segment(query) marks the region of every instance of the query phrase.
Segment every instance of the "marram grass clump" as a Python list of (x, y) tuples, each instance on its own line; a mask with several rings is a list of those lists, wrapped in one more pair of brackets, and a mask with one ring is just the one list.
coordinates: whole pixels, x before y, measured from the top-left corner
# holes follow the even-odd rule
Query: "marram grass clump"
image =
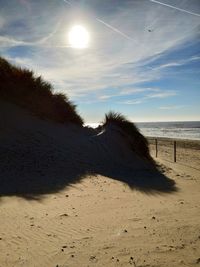
[(64, 94), (54, 94), (52, 85), (41, 78), (42, 76), (36, 77), (33, 72), (27, 69), (23, 69), (19, 67), (13, 65), (6, 60), (0, 57), (0, 98), (18, 105), (25, 108), (34, 114), (44, 119), (52, 120), (57, 122), (66, 123), (73, 123), (82, 126), (83, 124), (83, 120), (77, 112), (76, 107)]
[(141, 157), (148, 160), (153, 161), (150, 155), (147, 139), (143, 136), (133, 122), (129, 121), (125, 116), (121, 114), (116, 112), (111, 111), (106, 114), (104, 119), (102, 123), (102, 127), (105, 128), (111, 124), (115, 125), (121, 129), (126, 137), (128, 142), (131, 146), (131, 149)]

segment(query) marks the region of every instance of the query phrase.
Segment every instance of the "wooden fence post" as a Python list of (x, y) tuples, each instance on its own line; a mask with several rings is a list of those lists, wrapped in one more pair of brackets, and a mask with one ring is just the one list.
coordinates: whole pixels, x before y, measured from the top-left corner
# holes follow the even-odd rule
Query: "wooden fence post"
[(174, 162), (176, 162), (176, 141), (174, 141)]
[(156, 140), (155, 138), (155, 143), (156, 153), (156, 157), (157, 159), (158, 151), (157, 138)]

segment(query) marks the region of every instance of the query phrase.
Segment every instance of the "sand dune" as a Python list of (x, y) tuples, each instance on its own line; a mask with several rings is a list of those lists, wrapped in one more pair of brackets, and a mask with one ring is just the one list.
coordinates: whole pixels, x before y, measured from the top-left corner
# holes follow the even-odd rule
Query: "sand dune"
[(180, 165), (165, 165), (159, 160), (160, 167), (156, 169), (149, 163), (138, 156), (129, 147), (119, 129), (110, 127), (98, 133), (91, 129), (83, 128), (72, 125), (62, 125), (40, 120), (12, 105), (1, 101), (0, 106), (0, 213), (0, 267), (23, 266), (73, 267), (80, 266), (147, 266), (196, 266), (200, 261), (199, 191), (200, 189), (199, 172), (192, 173), (191, 170), (182, 170)]
[(137, 188), (144, 191), (175, 191), (174, 182), (166, 177), (153, 167), (149, 162), (142, 159), (135, 153), (131, 149), (126, 139), (118, 128), (112, 125), (100, 132), (91, 129), (79, 127), (74, 125), (63, 125), (41, 120), (32, 116), (14, 105), (2, 102), (0, 116), (1, 126), (1, 159), (0, 163), (1, 173), (1, 182), (0, 195), (20, 195), (26, 197), (39, 197), (40, 195), (59, 191), (68, 185), (76, 183), (88, 175), (98, 174), (112, 178), (126, 183), (131, 187)]

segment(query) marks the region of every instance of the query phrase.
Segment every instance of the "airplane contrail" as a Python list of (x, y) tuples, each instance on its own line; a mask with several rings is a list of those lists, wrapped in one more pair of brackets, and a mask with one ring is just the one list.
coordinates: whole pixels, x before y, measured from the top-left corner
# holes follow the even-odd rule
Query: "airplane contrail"
[(176, 7), (172, 5), (166, 4), (162, 2), (160, 2), (156, 0), (148, 0), (154, 3), (162, 5), (170, 8), (175, 9), (179, 11), (180, 11), (193, 15), (200, 17), (200, 14), (189, 11), (181, 8)]
[[(131, 41), (135, 40), (129, 36), (121, 31), (114, 27), (102, 20), (98, 18), (94, 18), (97, 19), (95, 20), (99, 22), (105, 26), (109, 28), (115, 32), (119, 34), (129, 40), (133, 40)], [(72, 6), (74, 5), (70, 2), (71, 1), (65, 0), (62, 1), (71, 6)]]
[(118, 33), (124, 37), (130, 40), (133, 40), (133, 38), (132, 38), (119, 30), (116, 28), (112, 26), (104, 21), (100, 19), (96, 18), (97, 21), (103, 24), (112, 30)]
[(71, 2), (67, 1), (68, 0), (63, 0), (63, 1), (71, 6), (72, 6)]
[(55, 34), (58, 30), (61, 23), (61, 19), (56, 25), (54, 30), (49, 34), (41, 39), (32, 43), (33, 44), (37, 45), (38, 44), (43, 44), (44, 43), (49, 39), (55, 35)]

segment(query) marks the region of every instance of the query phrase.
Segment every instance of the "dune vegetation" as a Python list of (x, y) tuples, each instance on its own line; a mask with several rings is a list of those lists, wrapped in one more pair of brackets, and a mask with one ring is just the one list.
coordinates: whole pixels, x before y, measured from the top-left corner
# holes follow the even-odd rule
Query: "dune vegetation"
[(53, 93), (53, 88), (51, 84), (47, 82), (40, 76), (36, 77), (32, 71), (15, 66), (4, 59), (0, 57), (0, 98), (18, 105), (25, 108), (34, 114), (41, 118), (51, 120), (57, 122), (66, 123), (70, 122), (82, 126), (83, 124), (83, 120), (79, 114), (77, 113), (76, 106), (70, 101), (66, 95), (62, 94), (57, 94)]
[(149, 150), (148, 143), (147, 139), (143, 136), (133, 122), (129, 121), (125, 116), (121, 114), (116, 112), (111, 111), (106, 114), (104, 119), (102, 123), (102, 127), (105, 128), (111, 124), (115, 125), (119, 128), (121, 128), (126, 137), (127, 140), (131, 146), (131, 149), (141, 156), (141, 157), (149, 160), (152, 161)]
[[(44, 80), (41, 76), (37, 77), (35, 76), (33, 71), (21, 68), (10, 63), (6, 60), (0, 57), (0, 98), (18, 105), (28, 110), (33, 114), (43, 119), (46, 119), (61, 123), (73, 123), (80, 126), (83, 126), (84, 121), (77, 112), (76, 107), (68, 98), (65, 94), (57, 93), (53, 93), (53, 89), (52, 85)], [(122, 114), (111, 111), (105, 115), (103, 122), (98, 126), (101, 128), (105, 128), (112, 123), (122, 130), (126, 140), (134, 151), (140, 156), (146, 159), (151, 160), (148, 146), (148, 142), (144, 136), (139, 131), (135, 125), (124, 116)]]

